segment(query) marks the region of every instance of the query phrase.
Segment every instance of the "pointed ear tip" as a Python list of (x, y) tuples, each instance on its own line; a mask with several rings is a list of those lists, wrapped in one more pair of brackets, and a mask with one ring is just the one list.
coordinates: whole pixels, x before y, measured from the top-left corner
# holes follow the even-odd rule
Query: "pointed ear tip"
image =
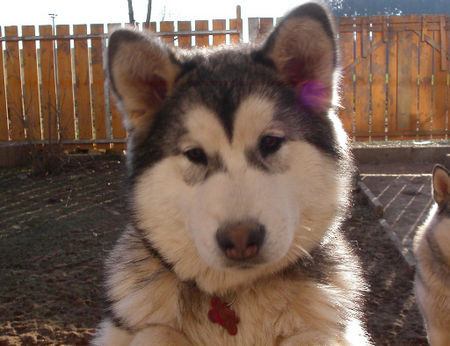
[(286, 15), (280, 24), (282, 25), (283, 22), (294, 20), (300, 20), (303, 18), (308, 18), (321, 24), (322, 27), (326, 34), (334, 40), (336, 39), (336, 28), (334, 19), (330, 10), (326, 5), (320, 2), (313, 1), (305, 3), (299, 6)]
[(449, 174), (449, 170), (444, 166), (439, 164), (436, 164), (433, 169), (432, 175), (433, 177), (438, 174)]
[(142, 35), (134, 30), (130, 29), (123, 28), (119, 28), (111, 33), (109, 36), (109, 45), (114, 44), (116, 44), (123, 41), (130, 42), (142, 40)]
[(300, 5), (291, 11), (286, 17), (309, 16), (318, 19), (322, 19), (326, 17), (329, 21), (331, 14), (329, 7), (322, 3), (317, 1), (312, 1)]

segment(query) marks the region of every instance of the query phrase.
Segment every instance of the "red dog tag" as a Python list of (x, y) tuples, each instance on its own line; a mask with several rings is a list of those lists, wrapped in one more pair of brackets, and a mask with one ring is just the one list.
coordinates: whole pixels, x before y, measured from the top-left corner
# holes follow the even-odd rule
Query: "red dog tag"
[(209, 319), (214, 323), (218, 323), (227, 330), (230, 335), (237, 335), (237, 325), (240, 321), (233, 310), (231, 310), (228, 304), (224, 303), (217, 297), (213, 297), (211, 300), (211, 310), (209, 310), (208, 315)]

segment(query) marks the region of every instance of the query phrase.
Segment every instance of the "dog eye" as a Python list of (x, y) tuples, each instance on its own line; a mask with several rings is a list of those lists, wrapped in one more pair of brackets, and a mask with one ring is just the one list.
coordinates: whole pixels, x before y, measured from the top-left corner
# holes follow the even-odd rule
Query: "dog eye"
[(265, 157), (278, 151), (282, 145), (285, 140), (285, 138), (283, 137), (279, 137), (271, 135), (266, 135), (260, 139), (259, 148), (260, 151), (262, 156)]
[(204, 151), (200, 148), (193, 148), (187, 150), (183, 153), (188, 159), (190, 161), (193, 163), (197, 164), (206, 165), (207, 163), (207, 157)]

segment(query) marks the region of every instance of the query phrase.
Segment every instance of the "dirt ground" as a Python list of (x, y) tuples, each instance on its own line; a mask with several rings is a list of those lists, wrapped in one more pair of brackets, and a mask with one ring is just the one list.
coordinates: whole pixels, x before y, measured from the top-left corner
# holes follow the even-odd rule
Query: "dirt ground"
[[(89, 342), (102, 315), (102, 263), (127, 221), (124, 193), (124, 165), (120, 157), (69, 161), (61, 175), (46, 177), (32, 177), (28, 169), (0, 169), (0, 306), (0, 345), (50, 345), (59, 344), (82, 345)], [(366, 300), (367, 327), (376, 345), (427, 345), (422, 320), (417, 310), (412, 289), (413, 272), (382, 229), (361, 192), (355, 191), (354, 207), (344, 229), (360, 257), (371, 289)]]

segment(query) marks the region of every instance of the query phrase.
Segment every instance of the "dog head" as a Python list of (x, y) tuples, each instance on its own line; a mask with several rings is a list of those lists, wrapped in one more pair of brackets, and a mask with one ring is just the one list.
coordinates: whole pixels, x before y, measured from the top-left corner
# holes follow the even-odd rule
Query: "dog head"
[(130, 137), (128, 148), (128, 161), (132, 186), (132, 205), (137, 225), (154, 247), (183, 280), (193, 280), (207, 292), (222, 292), (256, 278), (279, 270), (305, 256), (319, 244), (329, 230), (338, 227), (347, 200), (348, 158), (345, 148), (345, 136), (333, 110), (337, 61), (335, 36), (329, 14), (321, 5), (310, 3), (298, 7), (283, 19), (259, 48), (224, 48), (208, 51), (184, 51), (166, 46), (156, 39), (132, 31), (120, 30), (111, 35), (108, 54), (109, 79), (125, 118)]

